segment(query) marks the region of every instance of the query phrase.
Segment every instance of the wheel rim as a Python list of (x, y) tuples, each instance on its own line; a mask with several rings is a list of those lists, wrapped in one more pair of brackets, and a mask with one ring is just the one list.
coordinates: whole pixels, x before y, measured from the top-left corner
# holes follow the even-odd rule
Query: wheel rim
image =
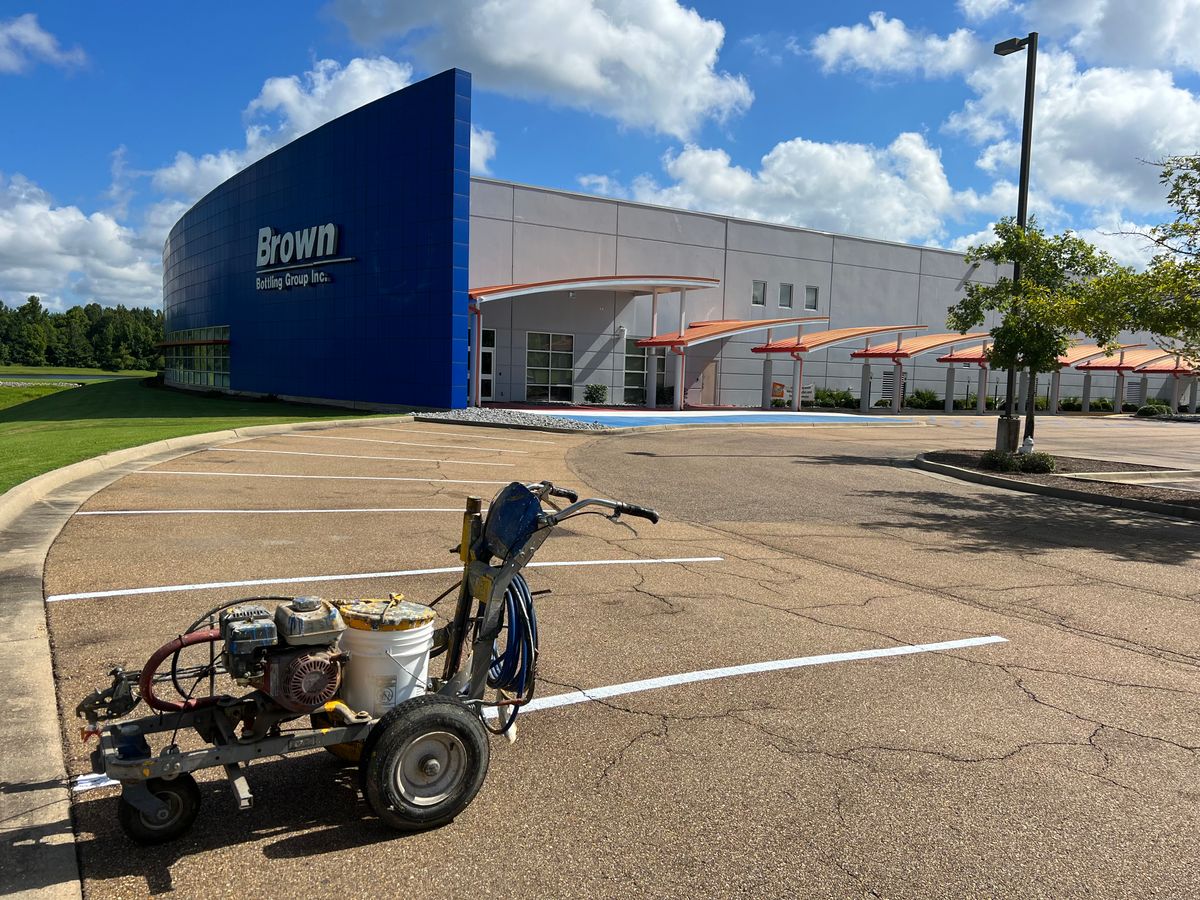
[(416, 736), (407, 743), (401, 752), (393, 774), (396, 790), (406, 801), (416, 806), (427, 807), (436, 805), (451, 797), (467, 774), (467, 754), (465, 746), (459, 737), (447, 731), (435, 731)]
[(172, 827), (182, 815), (184, 807), (184, 801), (178, 793), (169, 790), (156, 792), (155, 796), (166, 804), (168, 808), (166, 817), (162, 819), (157, 819), (144, 812), (139, 813), (141, 820), (145, 827), (151, 830), (159, 831)]

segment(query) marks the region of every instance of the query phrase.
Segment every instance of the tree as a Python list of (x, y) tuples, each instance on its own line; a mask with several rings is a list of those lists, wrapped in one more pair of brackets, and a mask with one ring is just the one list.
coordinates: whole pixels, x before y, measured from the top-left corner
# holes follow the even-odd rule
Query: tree
[(965, 257), (968, 263), (1020, 264), (1020, 281), (1004, 275), (994, 284), (971, 282), (966, 285), (966, 296), (948, 311), (948, 326), (963, 333), (986, 322), (990, 312), (1000, 314), (1000, 324), (990, 330), (992, 344), (987, 357), (992, 368), (1030, 369), (1029, 393), (1023, 400), (1026, 406), (1025, 438), (1033, 437), (1036, 375), (1058, 369), (1058, 358), (1068, 349), (1072, 337), (1079, 332), (1107, 345), (1113, 344), (1123, 320), (1109, 311), (1086, 308), (1083, 302), (1092, 280), (1124, 271), (1108, 256), (1069, 231), (1059, 235), (1047, 235), (1032, 217), (1024, 230), (1011, 218), (1002, 219), (994, 227), (995, 241), (969, 249)]
[(1169, 157), (1161, 163), (1160, 183), (1168, 187), (1167, 201), (1176, 213), (1174, 221), (1153, 227), (1145, 237), (1157, 244), (1158, 252), (1145, 271), (1140, 274), (1126, 268), (1109, 274), (1090, 285), (1084, 301), (1089, 315), (1118, 321), (1125, 330), (1151, 332), (1160, 348), (1200, 364), (1200, 155)]

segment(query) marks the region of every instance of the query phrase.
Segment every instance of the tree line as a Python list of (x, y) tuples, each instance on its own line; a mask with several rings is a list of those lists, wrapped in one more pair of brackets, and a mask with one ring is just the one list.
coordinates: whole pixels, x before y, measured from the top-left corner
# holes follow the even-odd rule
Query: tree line
[(127, 369), (156, 370), (164, 363), (158, 345), (163, 339), (163, 313), (149, 308), (103, 307), (96, 303), (73, 307), (63, 312), (52, 312), (43, 307), (39, 297), (31, 296), (20, 306), (12, 309), (0, 302), (0, 365), (53, 366), (99, 368), (112, 371)]

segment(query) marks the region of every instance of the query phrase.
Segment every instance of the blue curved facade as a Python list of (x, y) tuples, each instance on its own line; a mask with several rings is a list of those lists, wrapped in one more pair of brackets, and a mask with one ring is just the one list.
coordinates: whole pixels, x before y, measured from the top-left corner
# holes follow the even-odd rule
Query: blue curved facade
[(235, 175), (196, 203), (173, 227), (164, 247), (163, 277), (168, 383), (345, 403), (456, 408), (466, 405), (467, 383), (471, 75), (451, 69), (353, 111), (301, 137)]

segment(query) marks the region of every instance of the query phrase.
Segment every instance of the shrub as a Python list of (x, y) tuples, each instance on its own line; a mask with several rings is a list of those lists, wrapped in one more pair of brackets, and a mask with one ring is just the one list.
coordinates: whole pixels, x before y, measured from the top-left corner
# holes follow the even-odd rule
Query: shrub
[(846, 408), (853, 409), (858, 407), (858, 400), (847, 390), (837, 390), (825, 388), (816, 388), (814, 392), (813, 405), (823, 408)]
[(879, 408), (890, 408), (891, 404), (891, 400), (885, 398), (881, 398), (874, 402), (873, 406)]
[(1122, 412), (1136, 412), (1139, 408), (1138, 404), (1130, 402), (1124, 402), (1122, 405)]
[(1028, 474), (1048, 474), (1055, 471), (1055, 461), (1051, 455), (1040, 452), (1034, 452), (1024, 455), (1016, 454), (1016, 465), (1020, 472)]
[(1090, 407), (1092, 411), (1105, 411), (1109, 412), (1113, 411), (1114, 407), (1112, 398), (1106, 397), (1102, 397), (1091, 400)]
[(1047, 397), (1039, 395), (1035, 397), (1035, 411), (1043, 411), (1049, 409), (1049, 401)]
[(1080, 397), (1076, 396), (1060, 397), (1059, 407), (1061, 411), (1080, 411), (1082, 408), (1082, 402)]
[(1164, 415), (1170, 415), (1171, 411), (1169, 405), (1158, 403), (1150, 403), (1137, 409), (1135, 413), (1136, 417), (1154, 417)]
[(914, 391), (908, 396), (906, 405), (911, 408), (918, 409), (939, 409), (943, 407), (943, 402), (938, 396), (936, 392), (930, 389), (919, 389)]
[(783, 399), (779, 398), (773, 398), (770, 405), (774, 408), (783, 408), (787, 406), (787, 402)]
[(1017, 454), (995, 450), (989, 450), (984, 453), (980, 460), (980, 468), (1004, 472), (1011, 472), (1016, 470), (1017, 464), (1014, 458)]
[(608, 389), (607, 385), (596, 383), (586, 385), (584, 392), (584, 401), (591, 404), (602, 404), (606, 402), (608, 394)]

